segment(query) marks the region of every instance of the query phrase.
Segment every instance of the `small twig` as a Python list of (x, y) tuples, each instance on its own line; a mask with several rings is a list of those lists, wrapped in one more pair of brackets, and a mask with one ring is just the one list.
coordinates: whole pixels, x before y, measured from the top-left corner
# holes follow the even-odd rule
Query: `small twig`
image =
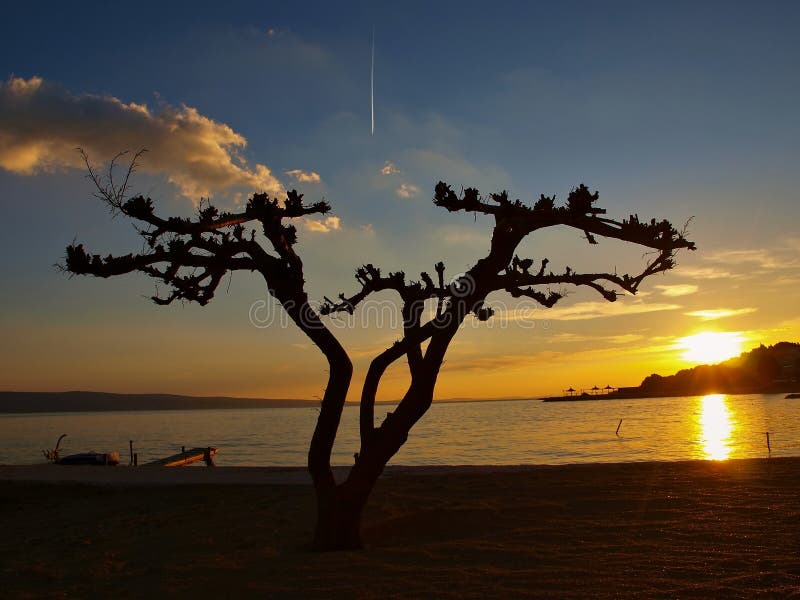
[(111, 159), (107, 174), (104, 178), (99, 175), (92, 166), (88, 155), (83, 148), (77, 148), (87, 168), (87, 176), (92, 182), (97, 190), (95, 196), (109, 204), (113, 214), (120, 210), (126, 197), (131, 175), (135, 172), (140, 158), (147, 150), (143, 147), (135, 153), (128, 166), (122, 184), (118, 186), (114, 183), (114, 171), (120, 158), (126, 155), (130, 151), (124, 151), (119, 153)]

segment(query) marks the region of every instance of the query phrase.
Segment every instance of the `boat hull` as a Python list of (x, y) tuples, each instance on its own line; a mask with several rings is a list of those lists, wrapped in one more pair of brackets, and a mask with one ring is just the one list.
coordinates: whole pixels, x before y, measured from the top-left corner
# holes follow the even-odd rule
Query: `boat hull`
[(100, 453), (89, 452), (69, 455), (59, 459), (57, 464), (64, 465), (85, 465), (108, 466), (114, 466), (119, 464), (119, 456), (118, 452)]

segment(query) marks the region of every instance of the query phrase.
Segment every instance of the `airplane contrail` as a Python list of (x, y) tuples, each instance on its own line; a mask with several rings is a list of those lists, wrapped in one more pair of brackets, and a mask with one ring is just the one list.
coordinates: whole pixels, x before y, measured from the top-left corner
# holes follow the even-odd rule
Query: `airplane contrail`
[(374, 117), (374, 59), (375, 37), (374, 26), (373, 28), (371, 42), (371, 58), (370, 81), (370, 96), (371, 118), (371, 135), (374, 135), (375, 118)]

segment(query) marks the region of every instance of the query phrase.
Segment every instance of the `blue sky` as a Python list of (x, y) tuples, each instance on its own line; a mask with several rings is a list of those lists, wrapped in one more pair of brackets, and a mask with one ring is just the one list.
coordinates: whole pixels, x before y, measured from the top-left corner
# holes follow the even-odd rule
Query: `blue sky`
[[(66, 148), (86, 145), (99, 163), (112, 148), (154, 147), (134, 190), (158, 198), (163, 214), (192, 211), (191, 191), (208, 193), (221, 206), (233, 206), (248, 183), (301, 188), (309, 199), (328, 198), (339, 220), (325, 231), (301, 231), (312, 297), (353, 288), (352, 270), (366, 260), (413, 274), (444, 258), (453, 275), (472, 264), (488, 244), (489, 222), (447, 214), (429, 203), (436, 180), (493, 191), (505, 188), (525, 201), (553, 192), (562, 198), (581, 181), (601, 192), (601, 203), (619, 218), (631, 212), (681, 222), (694, 215), (690, 231), (701, 249), (656, 285), (684, 285), (696, 291), (673, 297), (652, 286), (635, 302), (663, 308), (576, 320), (552, 319), (548, 331), (466, 331), (450, 362), (478, 366), (443, 378), (443, 395), (465, 395), (486, 372), (486, 353), (522, 372), (494, 396), (547, 393), (574, 370), (567, 365), (583, 353), (632, 385), (653, 370), (678, 366), (668, 347), (704, 325), (687, 313), (718, 308), (735, 312), (712, 323), (718, 330), (739, 331), (752, 342), (797, 338), (798, 196), (794, 178), (799, 158), (800, 47), (795, 34), (800, 10), (794, 3), (493, 3), (231, 3), (207, 5), (143, 2), (134, 7), (92, 3), (9, 8), (0, 24), (0, 75), (8, 98), (14, 78), (43, 80), (23, 127), (19, 106), (7, 98), (0, 112), (0, 203), (7, 223), (0, 241), (4, 338), (2, 377), (9, 389), (111, 388), (115, 390), (310, 396), (324, 383), (318, 358), (296, 331), (254, 329), (246, 318), (249, 305), (264, 294), (257, 280), (239, 274), (213, 307), (154, 307), (143, 298), (153, 292), (152, 282), (138, 276), (112, 282), (66, 279), (52, 268), (74, 237), (100, 251), (130, 251), (139, 247), (129, 224), (109, 218)], [(548, 234), (528, 245), (533, 256), (548, 255), (556, 265), (617, 267), (639, 264), (641, 252), (608, 244), (600, 252), (586, 248), (574, 234)], [(146, 105), (149, 115), (197, 115), (196, 135), (182, 146), (161, 130), (120, 121), (112, 99), (125, 106)], [(229, 168), (211, 176), (192, 166), (193, 157), (218, 141), (224, 127), (247, 145), (211, 148), (211, 154), (236, 150), (247, 174)], [(363, 365), (370, 353), (393, 339), (394, 332), (376, 327), (342, 332)], [(195, 364), (230, 367), (238, 347), (247, 358), (237, 361), (236, 378), (194, 381)], [(369, 42), (375, 27), (375, 135), (369, 129)], [(199, 357), (185, 350), (209, 339), (223, 340), (227, 352)], [(554, 372), (547, 382), (525, 381), (524, 368)], [(266, 356), (276, 377), (251, 377)], [(564, 301), (567, 307), (597, 300), (577, 293)], [(297, 182), (289, 170), (318, 175), (319, 181)], [(24, 157), (22, 143), (38, 147), (39, 160)], [(257, 174), (256, 164), (268, 168), (271, 180)], [(620, 350), (618, 336), (635, 336)], [(292, 376), (310, 384), (287, 385)]]

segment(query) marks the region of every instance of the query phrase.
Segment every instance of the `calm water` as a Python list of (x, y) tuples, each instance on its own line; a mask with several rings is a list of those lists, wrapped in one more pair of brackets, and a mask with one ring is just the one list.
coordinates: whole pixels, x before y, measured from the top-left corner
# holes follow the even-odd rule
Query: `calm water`
[[(454, 464), (548, 464), (757, 457), (768, 456), (765, 432), (769, 430), (773, 456), (800, 456), (800, 400), (786, 400), (782, 395), (721, 395), (674, 398), (565, 403), (543, 403), (537, 400), (435, 404), (391, 463), (410, 465)], [(128, 440), (133, 440), (141, 463), (175, 453), (182, 447), (214, 445), (221, 449), (216, 461), (219, 465), (304, 466), (307, 448), (317, 414), (316, 407), (232, 410), (65, 413), (0, 415), (0, 464), (32, 464), (45, 462), (40, 450), (53, 447), (60, 433), (69, 434), (62, 444), (62, 454), (87, 451), (118, 451), (126, 464), (128, 459)], [(358, 407), (346, 407), (334, 454), (334, 464), (352, 464), (352, 454), (357, 451)], [(381, 421), (391, 406), (376, 406), (376, 417)], [(614, 432), (623, 418), (618, 437)]]

